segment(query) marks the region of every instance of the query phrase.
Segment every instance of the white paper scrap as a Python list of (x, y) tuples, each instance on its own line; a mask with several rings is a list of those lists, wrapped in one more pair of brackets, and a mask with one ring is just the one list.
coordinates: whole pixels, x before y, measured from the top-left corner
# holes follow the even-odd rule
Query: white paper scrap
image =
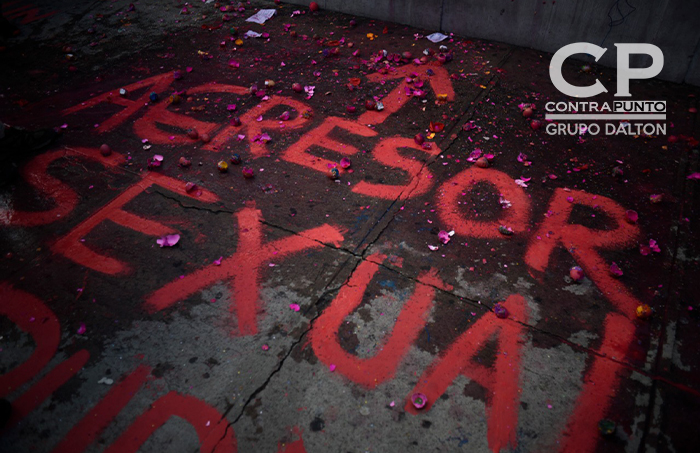
[(275, 9), (262, 9), (252, 16), (245, 20), (248, 22), (252, 22), (260, 24), (263, 24), (273, 16), (277, 13)]
[(432, 42), (434, 43), (438, 43), (448, 38), (449, 37), (441, 33), (434, 33), (432, 34), (427, 36), (426, 38)]

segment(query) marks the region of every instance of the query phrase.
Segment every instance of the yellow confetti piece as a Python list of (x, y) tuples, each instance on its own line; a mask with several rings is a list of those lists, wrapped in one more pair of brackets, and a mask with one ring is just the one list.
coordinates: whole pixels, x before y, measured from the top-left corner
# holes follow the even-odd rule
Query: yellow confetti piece
[(433, 139), (435, 137), (435, 133), (431, 133), (427, 135), (428, 140), (429, 139)]

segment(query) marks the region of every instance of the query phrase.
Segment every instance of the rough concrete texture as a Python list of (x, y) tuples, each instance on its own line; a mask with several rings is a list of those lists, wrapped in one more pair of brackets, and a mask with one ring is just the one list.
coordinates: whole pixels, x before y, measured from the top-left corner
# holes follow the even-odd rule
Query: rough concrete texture
[[(319, 0), (318, 4), (325, 9), (411, 25), (429, 30), (450, 33), (464, 37), (493, 40), (555, 53), (559, 48), (574, 42), (588, 42), (609, 49), (597, 63), (610, 67), (617, 67), (614, 43), (652, 43), (664, 52), (665, 64), (659, 78), (671, 81), (700, 85), (700, 69), (698, 65), (700, 45), (700, 31), (694, 22), (685, 18), (700, 16), (700, 3), (680, 0), (669, 1), (639, 0), (578, 0), (574, 1), (508, 0), (443, 0), (432, 2), (413, 0), (357, 0), (353, 1)], [(647, 56), (638, 55), (632, 58), (632, 67), (646, 67), (651, 63)], [(293, 0), (289, 3), (305, 6), (311, 3), (305, 0)], [(593, 57), (578, 55), (584, 61), (593, 61)]]
[[(4, 1), (2, 13), (20, 26), (20, 33), (0, 44), (0, 119), (30, 129), (58, 127), (64, 134), (47, 149), (3, 155), (0, 221), (0, 396), (12, 403), (12, 417), (0, 433), (1, 452), (481, 452), (683, 452), (695, 450), (695, 421), (700, 410), (698, 177), (698, 88), (658, 80), (632, 81), (633, 98), (667, 101), (667, 133), (640, 135), (550, 135), (545, 129), (545, 102), (571, 100), (556, 90), (547, 74), (552, 54), (529, 49), (603, 38), (608, 3), (450, 2), (428, 9), (416, 2), (373, 2), (373, 14), (387, 22), (328, 11), (334, 9), (367, 15), (368, 2), (319, 2), (321, 10), (274, 2), (54, 2)], [(693, 6), (668, 2), (634, 12), (607, 40), (657, 37), (670, 62), (693, 55)], [(615, 70), (568, 61), (562, 71), (571, 84), (616, 83)], [(262, 7), (278, 12), (264, 26), (244, 21)], [(436, 45), (424, 38), (440, 28), (459, 33)], [(488, 30), (510, 26), (518, 47)], [(679, 81), (686, 77), (674, 62), (663, 76)], [(161, 248), (157, 241), (178, 234), (178, 244)], [(648, 318), (636, 316), (643, 304), (652, 309)], [(412, 403), (419, 393), (428, 401), (419, 409)], [(641, 36), (630, 32), (631, 25), (647, 27)], [(525, 104), (533, 104), (532, 118), (524, 118)], [(571, 277), (575, 265), (584, 273), (578, 281)], [(613, 102), (612, 92), (594, 100)]]

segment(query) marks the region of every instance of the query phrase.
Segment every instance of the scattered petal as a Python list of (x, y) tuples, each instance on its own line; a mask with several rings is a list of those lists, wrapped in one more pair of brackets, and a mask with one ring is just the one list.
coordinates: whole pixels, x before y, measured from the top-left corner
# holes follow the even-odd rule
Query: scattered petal
[(509, 314), (508, 310), (500, 303), (496, 303), (493, 308), (494, 314), (499, 318), (504, 319), (508, 318)]
[(577, 266), (574, 266), (570, 268), (570, 272), (569, 274), (572, 280), (576, 282), (580, 281), (584, 277), (584, 273), (581, 267)]
[(509, 227), (504, 225), (500, 225), (498, 228), (499, 233), (506, 236), (510, 236), (514, 234), (514, 232), (511, 227)]
[(646, 319), (650, 318), (653, 313), (653, 311), (649, 305), (645, 304), (640, 304), (636, 309), (636, 316), (641, 319)]
[(443, 244), (447, 244), (450, 240), (450, 236), (448, 232), (444, 230), (442, 230), (438, 233), (438, 237)]
[(411, 401), (415, 408), (418, 409), (422, 409), (427, 403), (427, 397), (425, 394), (421, 393), (414, 393), (411, 397)]
[(158, 243), (161, 247), (170, 247), (175, 245), (179, 242), (180, 238), (180, 234), (175, 234), (173, 235), (167, 235), (157, 239), (157, 245)]
[(610, 274), (615, 277), (619, 277), (623, 275), (623, 272), (619, 266), (614, 262), (613, 262), (610, 267)]

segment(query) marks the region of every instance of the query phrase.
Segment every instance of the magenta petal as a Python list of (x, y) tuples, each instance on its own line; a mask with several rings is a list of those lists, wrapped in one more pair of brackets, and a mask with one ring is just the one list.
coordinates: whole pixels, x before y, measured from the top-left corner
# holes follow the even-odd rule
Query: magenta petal
[(641, 244), (640, 245), (639, 249), (641, 254), (644, 256), (649, 255), (649, 254), (651, 251), (651, 250), (648, 246)]
[(340, 161), (340, 167), (344, 169), (346, 169), (350, 167), (351, 166), (351, 162), (349, 158), (345, 157), (343, 157)]
[(656, 241), (652, 239), (650, 239), (649, 244), (650, 251), (651, 250), (655, 252), (660, 252), (660, 249)]
[(696, 172), (691, 174), (687, 177), (687, 179), (694, 180), (700, 180), (700, 172)]
[(615, 262), (613, 262), (610, 267), (610, 273), (615, 277), (619, 277), (623, 275), (623, 272)]
[(81, 323), (77, 332), (79, 335), (83, 335), (86, 331), (86, 327), (84, 323)]
[(427, 398), (425, 394), (421, 393), (414, 393), (411, 397), (411, 401), (414, 406), (416, 409), (420, 409), (424, 407), (427, 403)]
[(638, 214), (636, 211), (632, 210), (627, 210), (626, 213), (626, 218), (629, 223), (634, 224), (637, 222), (638, 218)]
[(175, 234), (173, 235), (167, 235), (158, 239), (157, 238), (157, 243), (162, 247), (170, 247), (175, 245), (179, 242), (180, 238), (180, 234)]
[(447, 244), (450, 240), (450, 237), (448, 232), (444, 230), (442, 230), (438, 233), (438, 237), (443, 244)]
[(300, 306), (297, 304), (289, 304), (289, 308), (292, 310), (296, 312), (300, 311)]

